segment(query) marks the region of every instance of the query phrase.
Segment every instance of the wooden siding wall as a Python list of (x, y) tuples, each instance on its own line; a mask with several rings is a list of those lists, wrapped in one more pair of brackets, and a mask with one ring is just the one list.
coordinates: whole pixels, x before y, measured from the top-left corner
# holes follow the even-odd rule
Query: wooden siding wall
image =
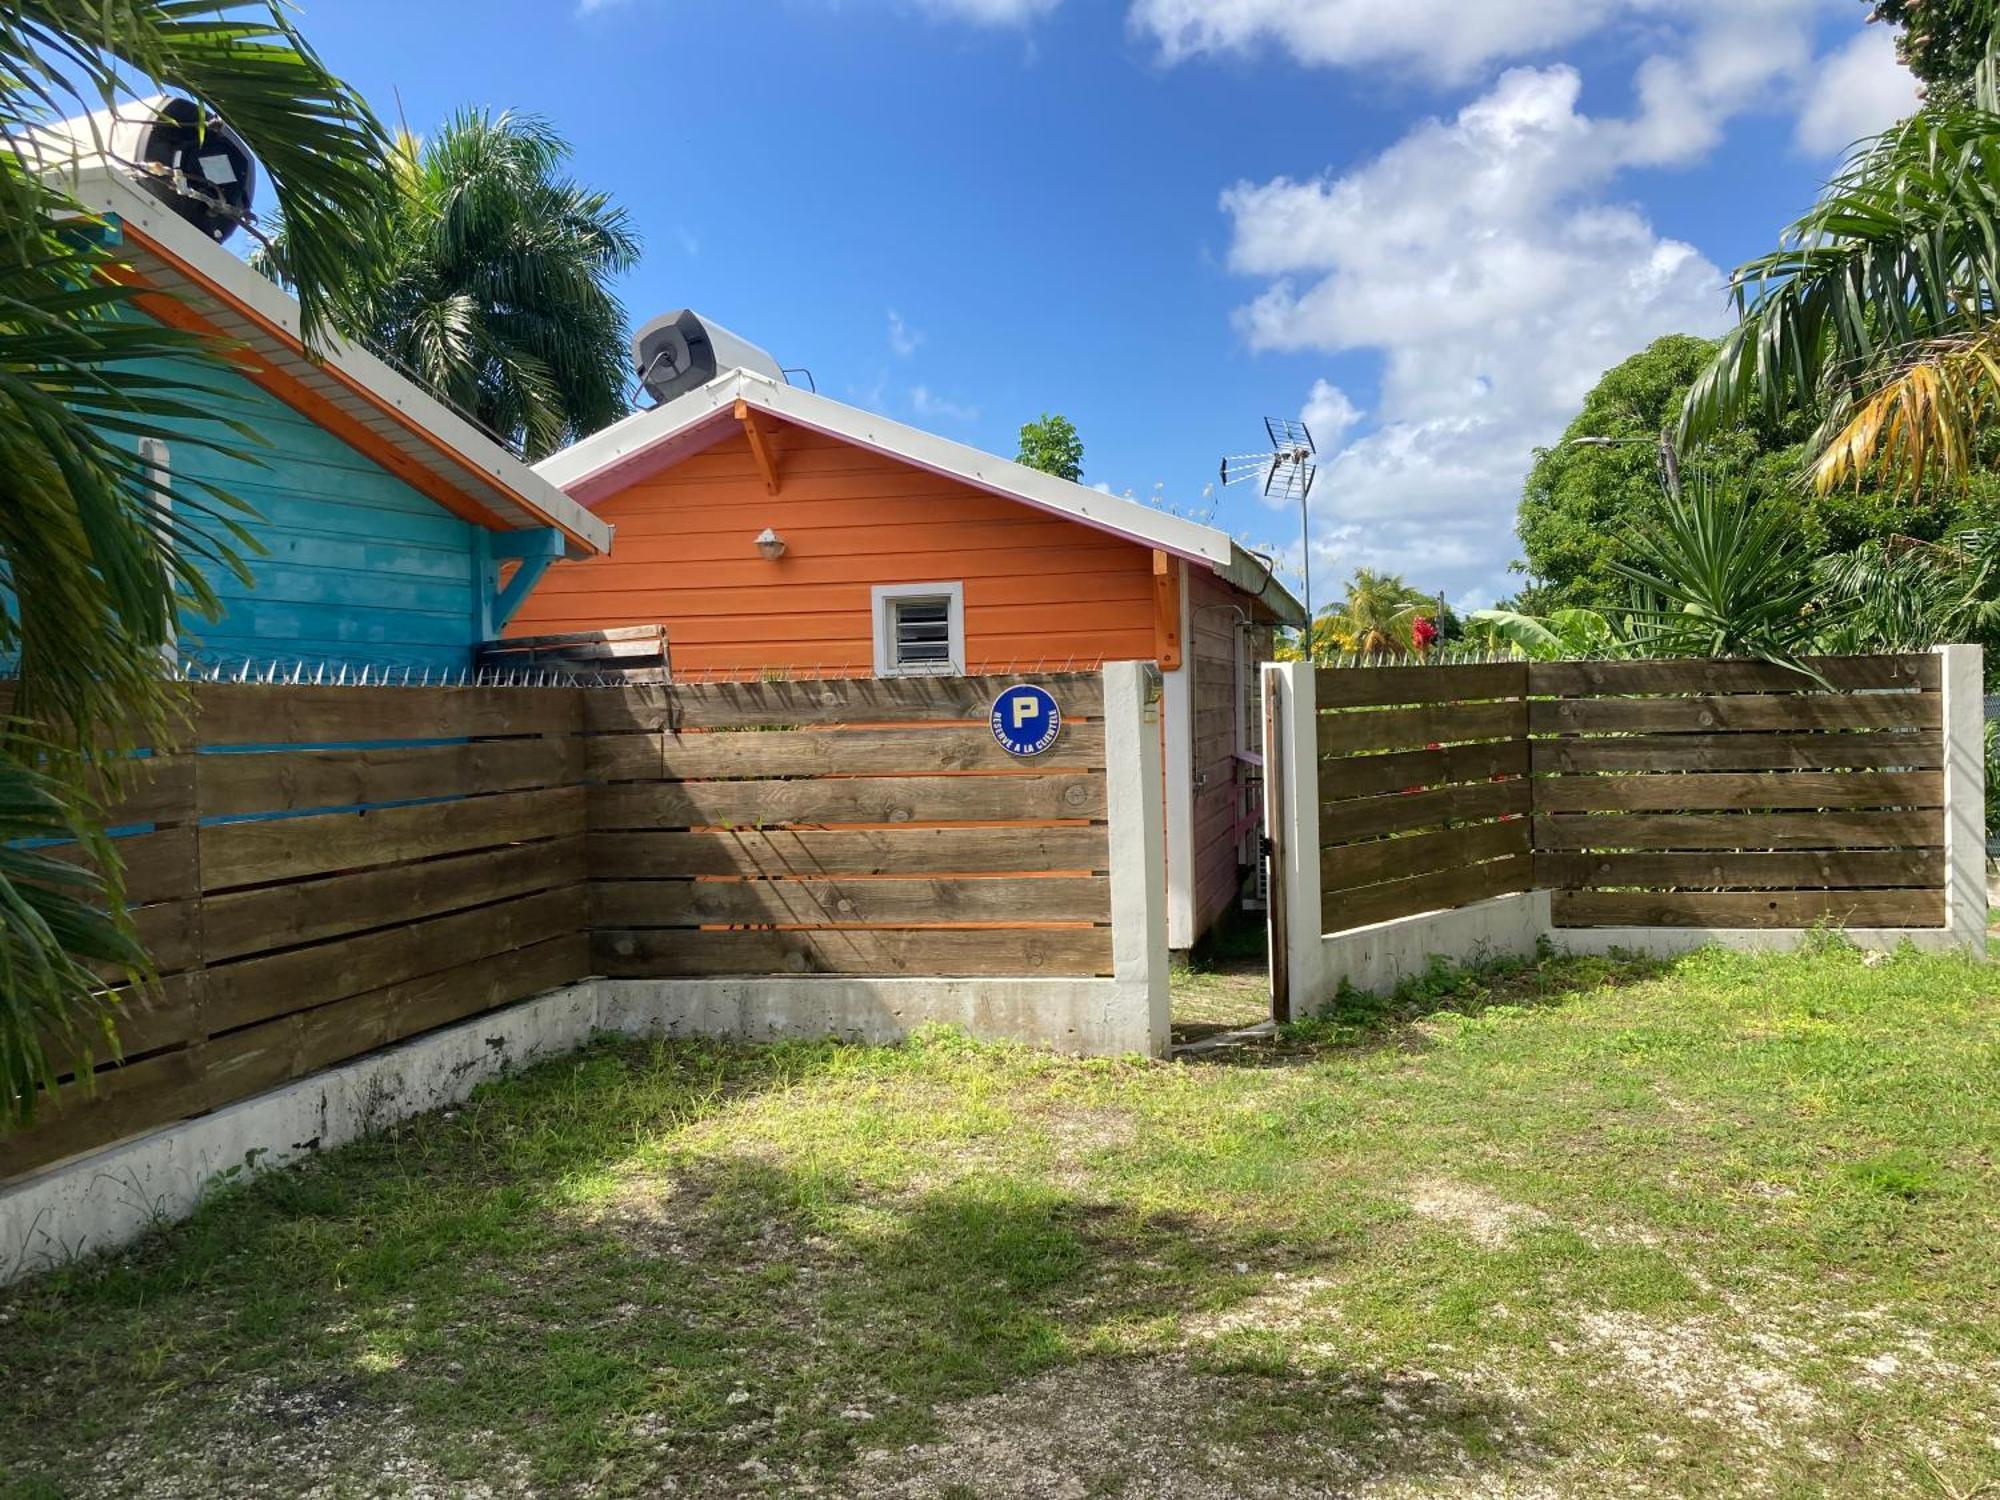
[(1756, 662), (1546, 663), (1530, 670), (1538, 883), (1552, 889), (1556, 926), (1925, 927), (1945, 924), (1943, 731), (1939, 658), (1929, 655), (1830, 660), (1817, 665), (1836, 692), (1817, 691), (1795, 672)]
[(1333, 932), (1529, 889), (1532, 878), (1528, 729), (1528, 675), (1525, 663), (1483, 665), (1321, 669), (1316, 676), (1323, 931)]
[(591, 921), (595, 970), (617, 977), (792, 973), (944, 975), (1093, 975), (1110, 973), (1111, 946), (1101, 677), (1081, 674), (1036, 678), (1054, 693), (1066, 719), (1059, 744), (1033, 761), (1017, 761), (999, 748), (984, 718), (1007, 679), (947, 678), (703, 685), (589, 695)]
[[(1108, 660), (1155, 658), (1153, 566), (1148, 548), (804, 429), (774, 424), (780, 492), (770, 495), (747, 442), (739, 433), (595, 505), (596, 513), (618, 528), (614, 547), (607, 557), (555, 564), (512, 620), (514, 634), (546, 634), (636, 624), (663, 624), (672, 639), (676, 676), (697, 681), (707, 673), (756, 675), (766, 669), (867, 675), (873, 668), (871, 586), (881, 584), (963, 581), (968, 668), (973, 671), (1088, 669)], [(775, 562), (760, 558), (751, 541), (767, 525), (785, 537), (787, 553)]]
[(1238, 594), (1205, 570), (1189, 569), (1190, 624), (1187, 657), (1191, 667), (1193, 807), (1192, 826), (1194, 925), (1197, 934), (1204, 932), (1236, 901), (1242, 882), (1241, 837), (1250, 768), (1237, 759), (1238, 741), (1238, 696), (1247, 677), (1254, 685), (1255, 672), (1238, 665), (1244, 620)]
[(580, 978), (586, 973), (581, 704), (577, 690), (295, 688), (202, 684), (185, 741), (151, 758), (152, 771), (114, 813), (138, 927), (162, 979), (120, 1017), (121, 1063), (99, 1063), (93, 1092), (68, 1084), (46, 1102), (33, 1127), (0, 1139), (0, 1178), (263, 1091), (380, 1046)]
[(1330, 932), (1534, 888), (1550, 889), (1556, 926), (1921, 927), (1945, 923), (1942, 713), (1938, 657), (1915, 655), (1814, 661), (1832, 692), (1785, 668), (1745, 661), (1659, 661), (1321, 669), (1317, 676), (1324, 930)]
[(268, 440), (268, 446), (251, 445), (218, 423), (207, 436), (253, 453), (254, 460), (231, 457), (186, 441), (170, 443), (170, 470), (176, 491), (193, 499), (195, 479), (218, 485), (250, 504), (255, 515), (236, 515), (261, 545), (262, 553), (244, 552), (249, 582), (214, 564), (205, 569), (225, 608), (219, 621), (187, 623), (181, 643), (184, 654), (209, 660), (349, 664), (456, 670), (467, 665), (477, 633), (476, 529), (244, 378), (203, 375), (206, 383), (227, 382), (211, 403), (219, 415), (245, 424)]

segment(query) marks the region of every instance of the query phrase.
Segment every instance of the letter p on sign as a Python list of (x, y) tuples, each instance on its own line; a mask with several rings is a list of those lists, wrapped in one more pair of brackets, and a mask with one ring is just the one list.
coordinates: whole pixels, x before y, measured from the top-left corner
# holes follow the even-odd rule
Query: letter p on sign
[(1012, 725), (1018, 731), (1038, 716), (1040, 704), (1035, 696), (1022, 693), (1011, 698)]

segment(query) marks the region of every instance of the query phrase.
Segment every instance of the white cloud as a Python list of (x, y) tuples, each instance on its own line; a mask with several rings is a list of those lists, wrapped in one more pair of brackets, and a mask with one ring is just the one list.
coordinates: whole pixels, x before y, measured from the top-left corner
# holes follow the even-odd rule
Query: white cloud
[(1840, 152), (1863, 137), (1876, 133), (1912, 111), (1918, 103), (1916, 79), (1895, 58), (1893, 34), (1884, 26), (1871, 26), (1820, 65), (1819, 76), (1812, 86), (1798, 120), (1797, 139), (1803, 150), (1826, 154)]
[(916, 385), (910, 391), (911, 408), (920, 416), (963, 422), (976, 421), (981, 413), (976, 406), (958, 403), (937, 395), (924, 385)]
[(1316, 381), (1301, 412), (1301, 420), (1311, 432), (1317, 449), (1323, 458), (1337, 451), (1344, 440), (1346, 432), (1360, 420), (1364, 414), (1341, 389), (1322, 378)]
[[(1237, 184), (1221, 200), (1234, 225), (1229, 265), (1267, 283), (1239, 315), (1240, 330), (1255, 349), (1378, 352), (1384, 363), (1374, 426), (1324, 462), (1315, 495), (1314, 578), (1364, 565), (1395, 569), (1423, 586), (1504, 591), (1520, 483), (1533, 447), (1554, 439), (1602, 371), (1665, 332), (1716, 332), (1725, 321), (1721, 271), (1690, 245), (1660, 235), (1635, 208), (1603, 199), (1602, 190), (1621, 165), (1650, 158), (1659, 142), (1628, 119), (1601, 120), (1579, 113), (1580, 77), (1559, 66), (1510, 71), (1450, 120), (1427, 120), (1378, 156), (1338, 176)], [(1321, 381), (1306, 405), (1338, 420), (1352, 405)]]
[(1415, 72), (1439, 82), (1461, 81), (1489, 62), (1534, 55), (1589, 33), (1626, 5), (1624, 0), (1415, 0), (1387, 6), (1379, 0), (1135, 0), (1128, 15), (1132, 28), (1155, 41), (1164, 60), (1171, 63), (1201, 54), (1243, 53), (1274, 43), (1303, 63), (1358, 68), (1383, 65)]
[(897, 356), (907, 358), (913, 355), (925, 340), (925, 333), (910, 328), (896, 310), (890, 309), (887, 315), (888, 320), (887, 335), (889, 346)]

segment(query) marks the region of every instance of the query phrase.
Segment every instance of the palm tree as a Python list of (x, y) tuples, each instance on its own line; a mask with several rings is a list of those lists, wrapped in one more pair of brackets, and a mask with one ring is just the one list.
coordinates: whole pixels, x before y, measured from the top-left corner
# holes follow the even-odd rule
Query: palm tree
[(2000, 397), (2000, 67), (1991, 54), (1979, 73), (1972, 101), (1931, 105), (1861, 148), (1829, 184), (1816, 205), (1786, 231), (1778, 250), (1744, 263), (1731, 278), (1741, 318), (1686, 398), (1679, 434), (1684, 447), (1728, 426), (1756, 404), (1775, 417), (1797, 408), (1821, 413), (1812, 478), (1822, 491), (1878, 471), (1898, 486), (1915, 488), (1929, 472), (1958, 477), (1976, 461), (1976, 441)]
[[(354, 265), (346, 283), (354, 313), (345, 330), (401, 366), (423, 384), (535, 460), (627, 414), (627, 319), (610, 282), (637, 263), (639, 243), (622, 208), (560, 174), (571, 149), (546, 121), (532, 114), (465, 110), (426, 141), (404, 132), (394, 145), (393, 192), (378, 262)], [(265, 273), (287, 281), (300, 239), (285, 228), (256, 260)]]
[[(192, 423), (212, 421), (206, 383), (228, 369), (225, 349), (139, 315), (110, 237), (78, 231), (91, 222), (62, 181), (0, 148), (0, 576), (13, 602), (0, 610), (0, 658), (18, 677), (0, 708), (0, 1116), (27, 1116), (59, 1059), (87, 1052), (92, 1033), (109, 1037), (104, 991), (92, 964), (143, 975), (145, 962), (120, 911), (119, 860), (97, 824), (98, 799), (116, 795), (132, 765), (128, 753), (164, 731), (178, 702), (159, 657), (182, 609), (217, 612), (201, 563), (232, 563), (243, 537), (232, 496), (180, 485), (169, 508), (137, 449), (147, 437), (233, 448), (254, 441), (246, 431), (204, 440)], [(166, 0), (11, 0), (0, 8), (0, 136), (19, 136), (113, 102), (133, 108), (136, 77), (191, 95), (232, 126), (260, 159), (303, 249), (295, 268), (307, 334), (317, 338), (338, 308), (340, 265), (369, 252), (361, 226), (375, 222), (385, 136), (363, 103), (327, 72), (274, 3), (231, 0), (200, 6)], [(88, 867), (53, 857), (34, 841), (81, 841), (94, 858)]]
[(1335, 650), (1366, 656), (1382, 656), (1414, 651), (1413, 635), (1416, 619), (1437, 607), (1435, 599), (1410, 586), (1401, 576), (1363, 568), (1354, 573), (1342, 602), (1322, 610), (1311, 631), (1315, 660), (1329, 646)]

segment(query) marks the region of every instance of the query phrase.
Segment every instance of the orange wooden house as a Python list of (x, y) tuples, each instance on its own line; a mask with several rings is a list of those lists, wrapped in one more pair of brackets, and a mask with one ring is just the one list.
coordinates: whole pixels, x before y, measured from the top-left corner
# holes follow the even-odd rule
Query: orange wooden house
[(512, 619), (513, 634), (537, 635), (656, 623), (666, 626), (675, 678), (1075, 671), (1113, 660), (1154, 660), (1163, 672), (1171, 947), (1185, 949), (1235, 902), (1254, 863), (1259, 772), (1256, 662), (1268, 657), (1272, 626), (1300, 623), (1303, 611), (1262, 562), (1220, 531), (987, 454), (746, 369), (735, 368), (547, 458), (537, 470), (615, 529), (606, 557), (554, 564)]

